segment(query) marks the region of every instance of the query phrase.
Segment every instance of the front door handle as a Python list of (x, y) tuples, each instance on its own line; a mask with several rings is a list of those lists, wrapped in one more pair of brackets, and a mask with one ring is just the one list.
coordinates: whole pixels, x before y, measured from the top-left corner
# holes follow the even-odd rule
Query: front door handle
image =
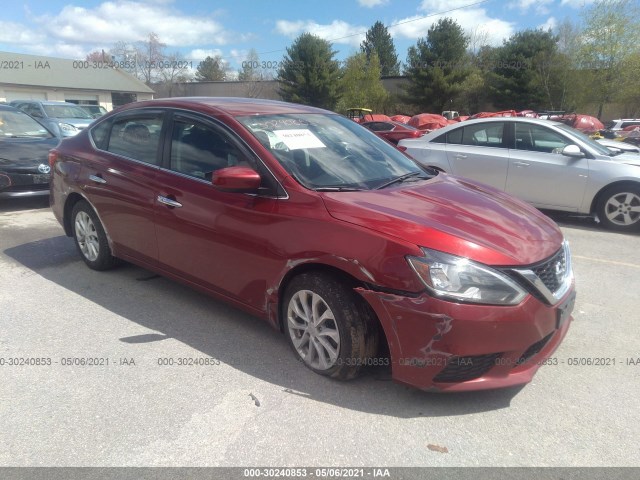
[(467, 155), (461, 154), (457, 154), (456, 153), (455, 158), (460, 159), (466, 159), (467, 157)]
[(106, 180), (99, 175), (89, 175), (89, 179), (94, 182), (101, 184), (105, 184), (107, 183)]
[(519, 161), (515, 161), (514, 164), (515, 166), (522, 167), (526, 167), (530, 166), (530, 163)]
[(182, 204), (173, 199), (159, 195), (157, 197), (157, 201), (169, 207), (174, 208), (178, 208), (182, 207)]

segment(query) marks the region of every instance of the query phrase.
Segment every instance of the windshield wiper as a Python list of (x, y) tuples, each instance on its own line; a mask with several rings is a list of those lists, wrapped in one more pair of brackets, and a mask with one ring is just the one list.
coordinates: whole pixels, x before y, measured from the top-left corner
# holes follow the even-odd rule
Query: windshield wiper
[(348, 192), (361, 191), (365, 191), (366, 189), (355, 187), (332, 186), (327, 186), (323, 187), (314, 188), (313, 191), (326, 192)]
[[(374, 189), (378, 190), (376, 189), (382, 189), (393, 184), (402, 182), (412, 177), (425, 174), (425, 172), (421, 171), (417, 171), (415, 172), (411, 172), (381, 184)], [(424, 178), (429, 178), (425, 176)]]

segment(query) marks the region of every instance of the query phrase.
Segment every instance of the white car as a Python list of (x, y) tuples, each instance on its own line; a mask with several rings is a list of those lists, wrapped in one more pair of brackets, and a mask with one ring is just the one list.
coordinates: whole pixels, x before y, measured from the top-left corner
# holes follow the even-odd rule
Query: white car
[(501, 117), (472, 120), (433, 131), (417, 139), (400, 140), (399, 147), (422, 164), (446, 172), (480, 181), (519, 197), (539, 208), (595, 215), (605, 227), (622, 231), (640, 231), (640, 155), (633, 153), (615, 153), (578, 131), (561, 123), (538, 119), (521, 117), (509, 118)]
[(613, 151), (617, 154), (622, 153), (640, 153), (640, 147), (632, 144), (617, 140), (605, 138), (595, 140), (598, 142)]

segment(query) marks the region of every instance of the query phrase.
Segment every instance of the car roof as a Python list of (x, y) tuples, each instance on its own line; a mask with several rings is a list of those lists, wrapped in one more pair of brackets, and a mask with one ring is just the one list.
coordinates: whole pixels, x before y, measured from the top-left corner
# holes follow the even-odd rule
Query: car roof
[(119, 108), (118, 111), (134, 108), (167, 107), (192, 109), (210, 112), (216, 114), (227, 114), (233, 116), (268, 114), (313, 113), (333, 114), (333, 112), (314, 107), (273, 100), (236, 97), (173, 97), (143, 101), (127, 104)]
[(25, 113), (15, 107), (9, 105), (1, 104), (0, 105), (0, 110), (3, 111), (13, 111), (23, 113)]
[(11, 103), (15, 104), (20, 103), (35, 103), (43, 105), (71, 105), (78, 106), (78, 105), (73, 103), (64, 101), (42, 100), (26, 99), (22, 99), (24, 100), (13, 100)]
[(565, 125), (560, 122), (543, 119), (527, 117), (490, 117), (488, 118), (483, 118), (467, 120), (449, 125), (432, 131), (421, 137), (424, 140), (429, 140), (436, 137), (441, 134), (465, 125), (471, 125), (483, 123), (510, 122), (518, 122), (549, 126), (560, 126)]

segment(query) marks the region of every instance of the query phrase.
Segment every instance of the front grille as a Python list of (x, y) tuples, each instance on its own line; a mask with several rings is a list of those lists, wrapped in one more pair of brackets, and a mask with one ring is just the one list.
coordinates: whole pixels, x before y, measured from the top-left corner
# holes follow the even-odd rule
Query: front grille
[(538, 353), (542, 350), (552, 337), (553, 336), (553, 332), (544, 338), (533, 344), (525, 351), (519, 359), (517, 365), (521, 365)]
[(502, 271), (523, 287), (530, 293), (540, 300), (549, 305), (555, 305), (569, 289), (571, 285), (572, 277), (571, 259), (568, 245), (565, 243), (558, 251), (549, 258), (536, 264), (527, 267), (509, 268), (502, 269)]
[(449, 361), (447, 365), (439, 374), (434, 377), (433, 381), (445, 383), (461, 382), (475, 379), (480, 377), (486, 373), (496, 365), (496, 361), (502, 354), (502, 352), (498, 353), (461, 357), (452, 357)]
[(566, 261), (564, 249), (560, 249), (555, 255), (548, 260), (532, 269), (532, 270), (541, 280), (548, 289), (552, 292), (556, 292), (560, 287), (564, 278), (564, 274), (559, 276), (556, 271), (566, 272)]

